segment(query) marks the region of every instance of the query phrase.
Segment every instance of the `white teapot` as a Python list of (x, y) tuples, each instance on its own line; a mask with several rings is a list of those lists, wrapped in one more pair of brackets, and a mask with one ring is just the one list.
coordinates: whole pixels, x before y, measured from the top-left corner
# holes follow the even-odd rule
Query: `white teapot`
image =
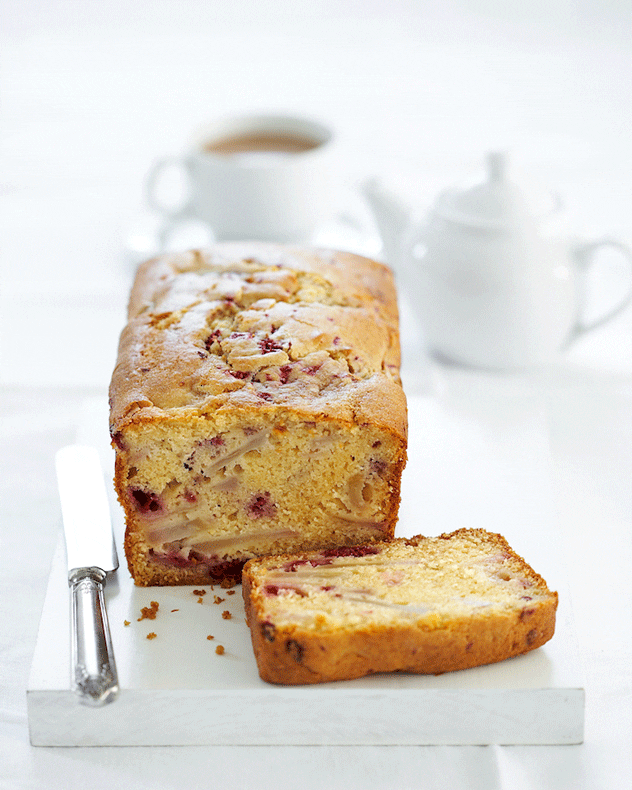
[[(363, 191), (375, 217), (386, 253), (418, 317), (431, 352), (459, 364), (502, 370), (526, 368), (551, 363), (561, 351), (581, 335), (605, 323), (621, 312), (632, 300), (632, 250), (614, 239), (605, 238), (586, 243), (573, 240), (562, 226), (561, 202), (550, 194), (536, 204), (508, 178), (506, 156), (501, 153), (489, 154), (487, 179), (465, 189), (451, 188), (439, 195), (423, 227), (411, 227), (405, 210), (374, 182), (365, 183)], [(609, 245), (624, 255), (630, 268), (630, 288), (616, 304), (596, 319), (587, 323), (582, 313), (586, 298), (586, 268), (596, 263), (595, 252)]]

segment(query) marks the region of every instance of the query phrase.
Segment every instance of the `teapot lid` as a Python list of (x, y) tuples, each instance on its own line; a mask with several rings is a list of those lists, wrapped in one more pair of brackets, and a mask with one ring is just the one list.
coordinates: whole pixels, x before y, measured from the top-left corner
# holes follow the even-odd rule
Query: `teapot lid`
[(553, 194), (520, 187), (508, 177), (508, 158), (505, 152), (495, 151), (487, 155), (487, 174), (485, 180), (463, 189), (451, 188), (440, 194), (435, 205), (435, 213), (441, 217), (457, 223), (477, 226), (491, 229), (514, 228), (542, 218), (558, 209), (560, 204)]

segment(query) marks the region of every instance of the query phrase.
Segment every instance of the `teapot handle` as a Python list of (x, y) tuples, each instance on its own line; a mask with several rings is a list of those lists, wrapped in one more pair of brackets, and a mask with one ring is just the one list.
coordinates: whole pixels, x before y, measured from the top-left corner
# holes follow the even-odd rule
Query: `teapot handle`
[(632, 250), (625, 244), (615, 239), (603, 238), (578, 246), (574, 251), (574, 255), (578, 269), (582, 274), (595, 264), (595, 256), (599, 249), (605, 247), (610, 247), (621, 253), (627, 261), (629, 272), (629, 282), (627, 291), (617, 303), (603, 314), (592, 321), (586, 323), (581, 314), (583, 305), (580, 306), (578, 317), (569, 339), (569, 344), (580, 336), (592, 330), (605, 324), (625, 310), (632, 301)]

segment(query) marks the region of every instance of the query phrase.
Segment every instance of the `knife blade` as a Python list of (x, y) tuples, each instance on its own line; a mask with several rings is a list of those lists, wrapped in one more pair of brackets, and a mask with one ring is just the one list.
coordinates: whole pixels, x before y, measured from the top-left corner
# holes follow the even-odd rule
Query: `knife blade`
[(72, 688), (85, 705), (99, 706), (112, 702), (118, 694), (118, 679), (104, 597), (107, 574), (118, 569), (118, 560), (111, 523), (108, 499), (98, 452), (94, 447), (71, 445), (58, 450), (55, 460), (67, 553), (68, 581), (70, 590), (71, 608)]

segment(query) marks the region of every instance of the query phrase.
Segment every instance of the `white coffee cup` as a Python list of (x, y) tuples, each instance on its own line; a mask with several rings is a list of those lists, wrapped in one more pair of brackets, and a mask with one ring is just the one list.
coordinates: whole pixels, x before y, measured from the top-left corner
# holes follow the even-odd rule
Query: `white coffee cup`
[[(330, 128), (310, 119), (286, 115), (251, 114), (220, 119), (201, 129), (195, 137), (187, 154), (165, 157), (156, 162), (148, 174), (145, 185), (145, 195), (148, 205), (162, 216), (166, 230), (188, 220), (200, 221), (208, 226), (215, 240), (256, 240), (285, 242), (307, 242), (331, 211), (331, 174), (329, 163), (333, 137)], [(175, 167), (184, 172), (188, 198), (174, 210), (160, 200), (160, 181), (167, 169)]]

